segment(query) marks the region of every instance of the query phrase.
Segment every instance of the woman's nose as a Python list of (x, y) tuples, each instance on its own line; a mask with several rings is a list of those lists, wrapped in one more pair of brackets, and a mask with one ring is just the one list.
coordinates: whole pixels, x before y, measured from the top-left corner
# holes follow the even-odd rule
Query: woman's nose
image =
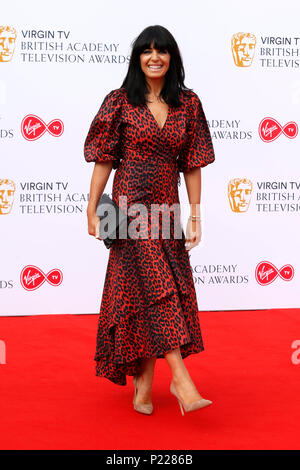
[(153, 50), (151, 55), (151, 59), (154, 60), (158, 59), (158, 52), (155, 50)]

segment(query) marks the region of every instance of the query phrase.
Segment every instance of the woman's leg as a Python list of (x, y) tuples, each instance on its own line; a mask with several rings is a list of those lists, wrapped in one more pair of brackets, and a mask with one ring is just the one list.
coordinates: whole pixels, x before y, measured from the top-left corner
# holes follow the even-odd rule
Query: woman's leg
[(196, 387), (191, 378), (182, 358), (181, 353), (179, 347), (165, 354), (165, 358), (171, 370), (174, 384), (177, 392), (184, 402), (188, 404), (201, 399), (202, 397), (198, 392)]
[(157, 357), (151, 357), (153, 358), (142, 359), (139, 374), (137, 375), (137, 379), (136, 383), (138, 391), (136, 399), (136, 403), (140, 404), (144, 404), (152, 402), (152, 386), (154, 375), (154, 370)]

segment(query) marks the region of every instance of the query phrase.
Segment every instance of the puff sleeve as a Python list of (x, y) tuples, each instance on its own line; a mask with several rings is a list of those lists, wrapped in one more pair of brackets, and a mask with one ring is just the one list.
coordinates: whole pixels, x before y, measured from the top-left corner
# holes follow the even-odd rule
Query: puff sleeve
[(178, 169), (179, 172), (187, 172), (196, 167), (203, 167), (211, 163), (215, 160), (215, 155), (211, 137), (205, 114), (203, 110), (202, 104), (197, 94), (193, 92), (189, 106), (189, 115), (187, 127), (187, 137), (177, 159)]
[(106, 95), (99, 109), (90, 126), (84, 145), (84, 157), (87, 162), (103, 162), (111, 160), (113, 161), (113, 169), (117, 169), (120, 163), (120, 156), (119, 152), (120, 142), (121, 121), (122, 111), (123, 95), (121, 89), (115, 89)]

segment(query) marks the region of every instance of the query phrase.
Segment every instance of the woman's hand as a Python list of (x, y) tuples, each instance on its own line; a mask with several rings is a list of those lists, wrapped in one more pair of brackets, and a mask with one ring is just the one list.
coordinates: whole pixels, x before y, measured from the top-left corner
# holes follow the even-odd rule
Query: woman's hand
[(201, 226), (201, 222), (198, 218), (198, 220), (194, 220), (188, 219), (186, 231), (186, 239), (185, 246), (187, 250), (188, 251), (194, 247), (198, 245), (201, 240), (202, 233)]
[(88, 209), (87, 211), (88, 227), (88, 231), (89, 235), (91, 235), (97, 237), (102, 240), (100, 236), (100, 220), (98, 216), (93, 212), (90, 212)]

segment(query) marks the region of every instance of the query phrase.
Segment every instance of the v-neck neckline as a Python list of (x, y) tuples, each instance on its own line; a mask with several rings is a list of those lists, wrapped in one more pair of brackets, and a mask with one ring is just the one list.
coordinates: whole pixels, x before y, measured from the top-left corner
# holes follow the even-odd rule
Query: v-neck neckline
[(167, 122), (169, 118), (170, 112), (170, 105), (168, 105), (168, 111), (166, 119), (162, 128), (159, 125), (152, 112), (147, 104), (145, 104), (145, 106), (147, 109), (152, 118), (160, 132), (161, 132), (165, 129)]

